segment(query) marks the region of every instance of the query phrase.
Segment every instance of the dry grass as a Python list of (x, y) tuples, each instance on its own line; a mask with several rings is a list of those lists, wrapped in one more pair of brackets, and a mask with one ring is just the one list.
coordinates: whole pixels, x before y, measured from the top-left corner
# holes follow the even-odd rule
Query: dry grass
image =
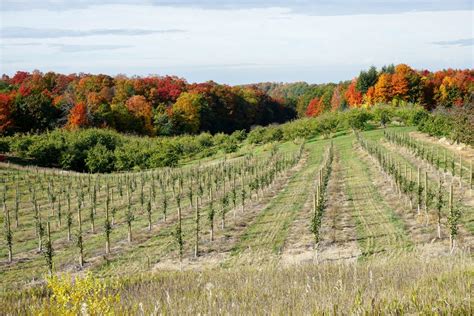
[[(201, 271), (169, 272), (150, 273), (108, 281), (110, 291), (120, 295), (120, 303), (112, 307), (115, 314), (136, 314), (155, 315), (159, 314), (182, 315), (195, 314), (268, 315), (279, 315), (294, 314), (298, 315), (331, 314), (375, 314), (379, 315), (422, 314), (442, 314), (465, 315), (472, 314), (472, 291), (474, 272), (473, 258), (462, 254), (452, 257), (425, 258), (415, 251), (398, 257), (376, 256), (367, 261), (341, 264), (330, 263), (301, 265), (284, 268), (277, 266), (249, 267), (236, 269), (222, 269)], [(37, 290), (37, 298), (25, 292), (3, 298), (4, 302), (0, 306), (0, 314), (28, 314), (49, 301), (43, 292)]]

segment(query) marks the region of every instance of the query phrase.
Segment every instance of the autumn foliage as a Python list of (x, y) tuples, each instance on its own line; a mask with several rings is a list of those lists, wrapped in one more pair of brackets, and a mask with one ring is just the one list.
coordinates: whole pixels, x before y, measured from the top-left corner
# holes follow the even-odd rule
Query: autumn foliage
[(395, 105), (410, 103), (420, 104), (430, 111), (438, 106), (451, 107), (462, 107), (471, 101), (474, 93), (474, 69), (457, 70), (451, 69), (434, 72), (426, 70), (416, 70), (405, 64), (384, 66), (380, 69), (372, 67), (367, 71), (361, 71), (357, 78), (339, 83), (311, 84), (304, 82), (289, 83), (265, 83), (237, 86), (222, 85), (211, 81), (203, 83), (188, 83), (184, 79), (173, 76), (128, 77), (123, 75), (113, 77), (106, 75), (43, 73), (36, 71), (31, 73), (19, 71), (11, 77), (4, 75), (0, 80), (0, 135), (7, 135), (19, 132), (39, 132), (56, 128), (102, 127), (111, 128), (122, 132), (151, 135), (173, 135), (206, 131), (213, 133), (223, 132), (230, 133), (236, 130), (250, 130), (251, 126), (285, 122), (297, 116), (317, 116), (326, 111), (333, 111), (370, 106), (380, 103), (389, 103)]
[(87, 108), (85, 104), (85, 103), (80, 102), (75, 105), (74, 106), (69, 113), (67, 126), (73, 129), (87, 126), (88, 121), (87, 116)]
[(11, 99), (10, 95), (4, 93), (0, 93), (0, 134), (4, 133), (11, 124), (12, 123), (11, 116)]
[(324, 108), (324, 104), (323, 106), (322, 100), (316, 97), (312, 100), (311, 101), (308, 106), (306, 112), (306, 116), (310, 117), (314, 117), (318, 116), (323, 113)]
[(349, 85), (345, 94), (345, 96), (351, 108), (352, 107), (359, 107), (362, 103), (362, 93), (356, 89), (357, 81), (354, 79)]

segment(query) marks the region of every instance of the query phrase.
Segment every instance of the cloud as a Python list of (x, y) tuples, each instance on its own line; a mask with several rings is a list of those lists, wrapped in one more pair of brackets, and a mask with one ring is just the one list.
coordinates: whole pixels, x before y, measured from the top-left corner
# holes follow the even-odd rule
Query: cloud
[(62, 52), (70, 53), (88, 51), (112, 50), (114, 50), (133, 47), (132, 45), (107, 45), (109, 44), (101, 45), (84, 45), (62, 44), (48, 44), (48, 46), (53, 48), (57, 48)]
[(413, 1), (407, 0), (368, 0), (364, 1), (356, 0), (251, 0), (243, 0), (239, 1), (231, 0), (100, 0), (102, 1), (92, 0), (3, 0), (3, 10), (13, 11), (18, 10), (44, 9), (47, 10), (63, 10), (80, 9), (100, 5), (118, 5), (122, 4), (131, 5), (149, 5), (179, 7), (189, 7), (207, 9), (245, 9), (279, 7), (288, 8), (295, 12), (312, 15), (341, 15), (364, 14), (382, 14), (421, 11), (473, 10), (471, 0), (417, 0)]
[(23, 27), (7, 27), (1, 29), (3, 38), (52, 38), (75, 37), (97, 36), (106, 35), (134, 36), (154, 34), (173, 33), (180, 33), (185, 32), (184, 30), (174, 29), (156, 30), (136, 29), (100, 29), (82, 30), (60, 29), (42, 29)]
[(466, 39), (462, 39), (446, 41), (440, 41), (432, 42), (432, 44), (433, 44), (441, 46), (473, 46), (474, 44), (474, 38), (468, 38)]

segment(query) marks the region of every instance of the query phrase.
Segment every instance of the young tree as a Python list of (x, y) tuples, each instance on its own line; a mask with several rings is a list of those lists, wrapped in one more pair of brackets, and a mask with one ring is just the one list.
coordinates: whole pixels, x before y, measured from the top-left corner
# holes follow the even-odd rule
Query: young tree
[(181, 193), (176, 194), (176, 200), (178, 212), (178, 222), (176, 226), (175, 237), (178, 245), (179, 251), (179, 257), (180, 263), (181, 265), (182, 261), (184, 242), (182, 236), (182, 231), (181, 204)]
[(47, 264), (49, 275), (51, 277), (53, 273), (53, 260), (54, 252), (51, 237), (50, 227), (50, 223), (48, 220), (47, 225), (47, 230), (46, 234), (47, 238), (45, 245), (45, 249), (43, 252)]
[(453, 252), (456, 244), (456, 238), (458, 234), (458, 226), (461, 215), (461, 209), (459, 203), (456, 204), (458, 205), (454, 205), (453, 196), (453, 185), (452, 182), (450, 186), (449, 197), (449, 213), (448, 220), (450, 231), (450, 236), (451, 252)]
[(199, 256), (199, 244), (200, 220), (200, 212), (199, 199), (200, 198), (196, 197), (195, 204), (195, 247), (194, 256), (197, 257)]
[(6, 204), (5, 196), (4, 195), (3, 206), (4, 213), (5, 219), (4, 217), (5, 233), (5, 237), (8, 249), (8, 262), (11, 263), (13, 259), (12, 246), (13, 237), (11, 229), (10, 220), (10, 216), (8, 208)]
[(130, 203), (129, 202), (125, 216), (127, 224), (128, 230), (128, 243), (131, 243), (132, 241), (132, 223), (134, 220), (135, 218), (133, 210), (132, 212), (132, 207)]
[(105, 217), (104, 230), (106, 242), (105, 243), (105, 249), (106, 255), (110, 253), (110, 235), (112, 230), (112, 226), (109, 219), (109, 205), (110, 201), (109, 196), (109, 186), (107, 182), (106, 191), (106, 202), (105, 209), (106, 207), (105, 213)]
[(443, 198), (443, 189), (441, 180), (440, 176), (439, 182), (437, 196), (436, 204), (437, 218), (437, 234), (439, 239), (441, 239), (441, 224), (442, 214), (442, 210), (445, 204), (445, 202)]
[(151, 198), (150, 199), (147, 203), (146, 209), (148, 221), (148, 231), (151, 231), (152, 227), (152, 213)]
[(81, 210), (82, 206), (81, 202), (79, 202), (78, 213), (78, 229), (76, 237), (77, 237), (77, 246), (79, 250), (79, 264), (81, 268), (84, 266), (84, 258), (83, 251), (84, 249), (82, 231), (82, 217)]

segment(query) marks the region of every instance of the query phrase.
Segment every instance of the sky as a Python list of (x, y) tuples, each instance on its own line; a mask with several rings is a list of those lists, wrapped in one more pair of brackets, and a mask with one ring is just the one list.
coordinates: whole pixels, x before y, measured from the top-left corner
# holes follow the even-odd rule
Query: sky
[(429, 1), (425, 0), (371, 0), (367, 1), (345, 0), (245, 0), (241, 1), (217, 0), (100, 0), (1, 0), (0, 39), (0, 73), (11, 75), (18, 71), (54, 71), (64, 73), (96, 73), (138, 75), (176, 75), (192, 82), (214, 81), (229, 84), (238, 84), (268, 81), (281, 82), (307, 81), (311, 83), (336, 82), (353, 78), (362, 70), (374, 65), (380, 67), (386, 64), (406, 63), (418, 69), (474, 68), (474, 13), (472, 0)]

